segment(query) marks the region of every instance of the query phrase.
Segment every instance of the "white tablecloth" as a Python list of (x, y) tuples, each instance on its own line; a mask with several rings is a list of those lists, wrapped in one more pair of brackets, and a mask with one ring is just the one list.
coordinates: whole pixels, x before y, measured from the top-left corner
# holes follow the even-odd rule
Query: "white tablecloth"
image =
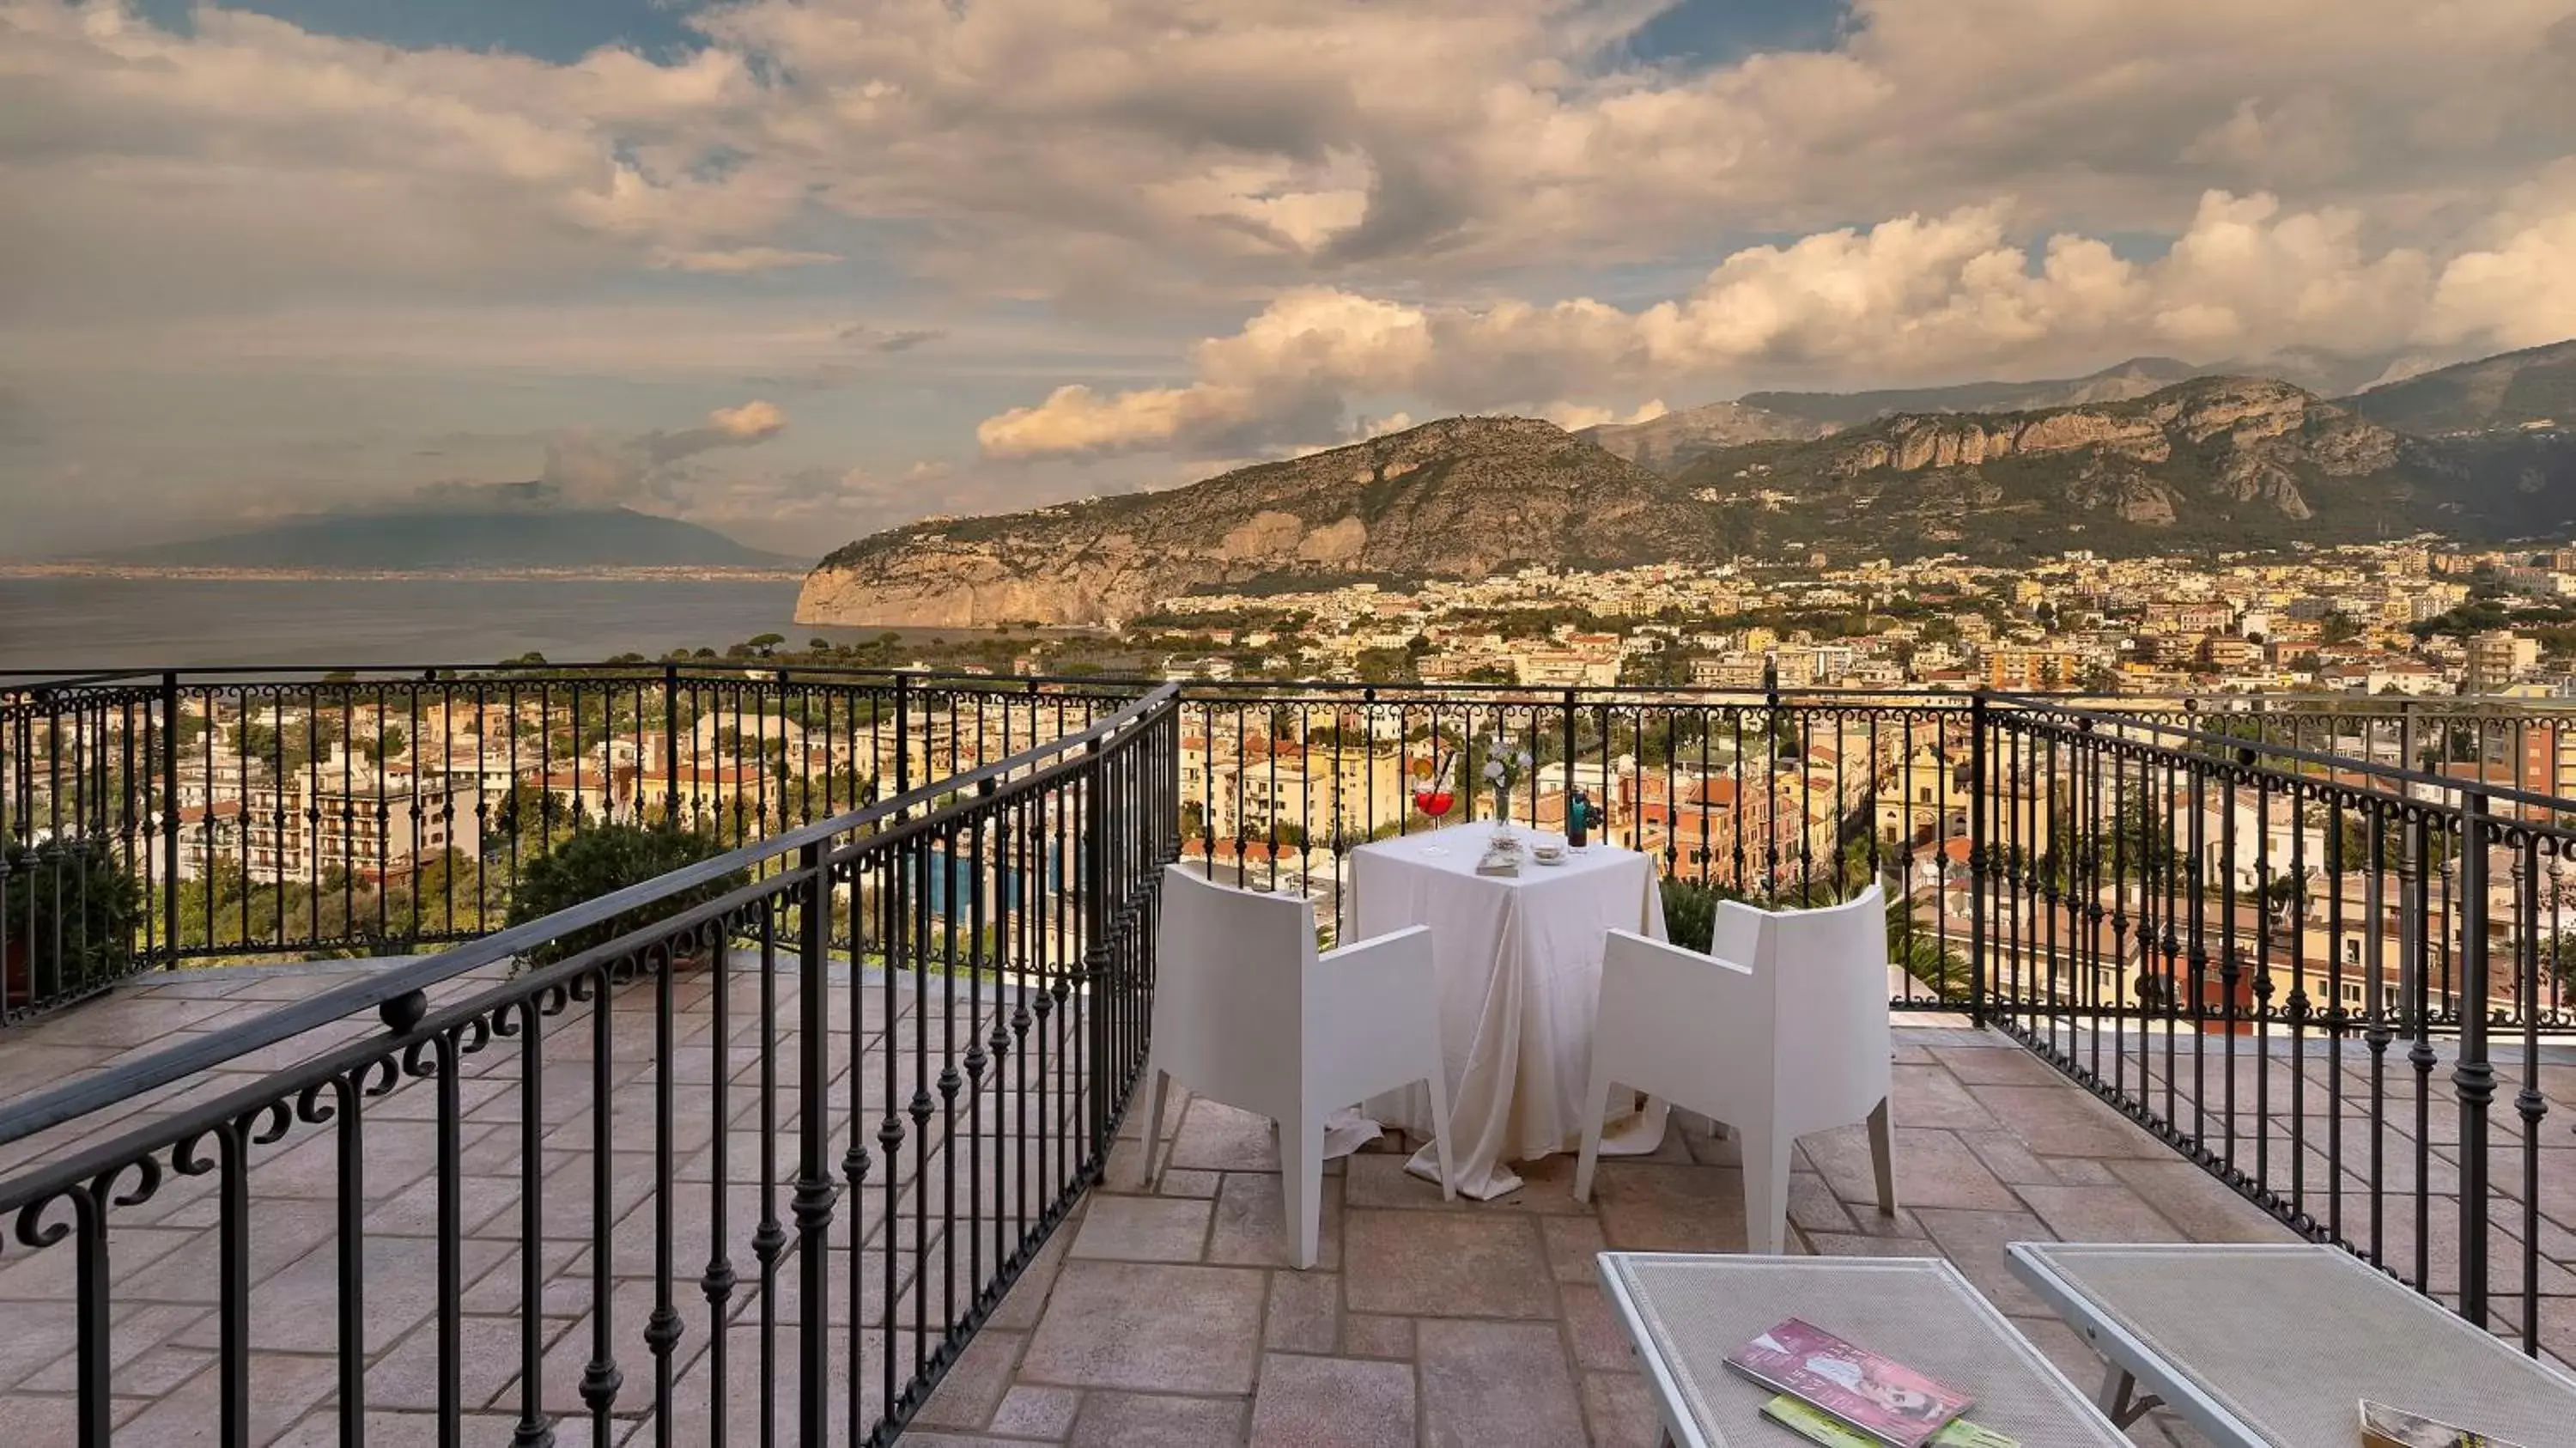
[[(1479, 876), (1474, 871), (1494, 826), (1476, 822), (1366, 845), (1353, 852), (1353, 941), (1417, 925), (1430, 926), (1438, 977), (1458, 1191), (1481, 1200), (1502, 1196), (1522, 1185), (1508, 1164), (1578, 1147), (1606, 934), (1613, 927), (1665, 938), (1656, 871), (1645, 855), (1597, 843), (1554, 867), (1525, 857), (1518, 877)], [(1666, 1112), (1660, 1102), (1613, 1120), (1602, 1149), (1609, 1154), (1643, 1154), (1659, 1146)], [(1368, 1101), (1367, 1116), (1430, 1136), (1428, 1091), (1417, 1086)], [(1437, 1180), (1437, 1154), (1425, 1146), (1408, 1165), (1415, 1174)], [(1336, 1132), (1336, 1145), (1354, 1146), (1375, 1131)], [(1522, 829), (1524, 844), (1561, 842), (1561, 836)]]

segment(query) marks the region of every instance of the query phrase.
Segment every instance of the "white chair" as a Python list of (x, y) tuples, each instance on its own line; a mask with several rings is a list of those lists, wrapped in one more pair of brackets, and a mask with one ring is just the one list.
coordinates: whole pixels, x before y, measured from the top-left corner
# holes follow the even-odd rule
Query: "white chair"
[(1777, 1256), (1786, 1248), (1790, 1148), (1799, 1136), (1867, 1119), (1880, 1212), (1896, 1212), (1888, 1106), (1892, 1059), (1885, 906), (1877, 885), (1838, 907), (1769, 913), (1729, 901), (1719, 904), (1708, 956), (1622, 930), (1609, 933), (1574, 1196), (1588, 1202), (1609, 1094), (1614, 1082), (1695, 1111), (1734, 1128), (1741, 1140), (1748, 1248)]
[(1272, 1118), (1278, 1129), (1287, 1225), (1296, 1269), (1312, 1268), (1318, 1249), (1324, 1128), (1331, 1110), (1418, 1081), (1428, 1082), (1445, 1198), (1453, 1199), (1447, 1098), (1430, 933), (1419, 926), (1319, 954), (1313, 913), (1304, 899), (1232, 889), (1173, 864), (1164, 874), (1145, 1085), (1148, 1092), (1146, 1182), (1157, 1182), (1153, 1153), (1160, 1140), (1167, 1081), (1176, 1081), (1196, 1095)]

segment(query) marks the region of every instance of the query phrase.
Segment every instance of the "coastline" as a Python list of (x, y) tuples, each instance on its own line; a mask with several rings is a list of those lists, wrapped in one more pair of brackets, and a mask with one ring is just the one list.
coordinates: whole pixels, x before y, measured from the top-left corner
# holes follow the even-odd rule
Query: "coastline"
[(0, 579), (79, 578), (138, 580), (257, 581), (283, 582), (454, 581), (646, 582), (653, 581), (757, 582), (798, 582), (808, 574), (806, 569), (689, 565), (563, 568), (495, 568), (416, 570), (376, 569), (276, 569), (211, 566), (132, 565), (71, 560), (0, 562)]

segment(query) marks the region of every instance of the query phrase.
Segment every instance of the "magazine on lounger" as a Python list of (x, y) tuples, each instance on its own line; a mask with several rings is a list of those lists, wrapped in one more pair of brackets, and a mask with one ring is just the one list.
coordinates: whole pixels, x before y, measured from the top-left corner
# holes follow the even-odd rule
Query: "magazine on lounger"
[(1909, 1368), (1793, 1317), (1758, 1335), (1726, 1360), (1727, 1367), (1778, 1392), (1792, 1394), (1891, 1448), (1920, 1448), (1973, 1403), (1970, 1397)]

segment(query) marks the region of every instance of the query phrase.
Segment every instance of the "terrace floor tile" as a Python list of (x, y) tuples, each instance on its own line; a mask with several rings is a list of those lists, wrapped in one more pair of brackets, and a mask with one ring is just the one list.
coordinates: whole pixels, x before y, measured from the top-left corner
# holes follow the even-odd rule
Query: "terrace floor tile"
[[(1032, 1255), (903, 1439), (928, 1445), (1044, 1442), (1119, 1448), (1242, 1448), (1250, 1443), (1645, 1445), (1661, 1431), (1631, 1343), (1596, 1285), (1601, 1250), (1743, 1251), (1745, 1228), (1737, 1148), (1688, 1115), (1660, 1154), (1603, 1162), (1589, 1204), (1572, 1200), (1570, 1154), (1521, 1165), (1525, 1188), (1498, 1202), (1449, 1201), (1403, 1170), (1405, 1142), (1335, 1163), (1324, 1178), (1317, 1268), (1290, 1270), (1275, 1140), (1262, 1118), (1194, 1098), (1167, 1114), (1173, 1158), (1156, 1191), (1141, 1184), (1141, 1120), (1131, 1111), (1104, 1180), (1062, 1203), (1083, 1179), (1079, 1101), (999, 1082), (977, 1111), (909, 1116), (917, 1066), (908, 1004), (890, 1037), (833, 1038), (824, 1164), (833, 1192), (825, 1233), (826, 1421), (841, 1422), (851, 1390), (871, 1414), (939, 1347), (941, 1324), (1018, 1252)], [(666, 1296), (681, 1328), (670, 1362), (679, 1440), (702, 1438), (712, 1400), (739, 1441), (755, 1441), (764, 1412), (794, 1437), (805, 1273), (794, 1206), (802, 1141), (789, 1034), (769, 1151), (747, 1027), (758, 992), (736, 980), (724, 1183), (715, 1182), (711, 984), (677, 991), (669, 1199), (655, 1133), (652, 991), (616, 995), (607, 1224), (595, 1214), (588, 1032), (569, 1016), (547, 1031), (537, 1248), (542, 1398), (564, 1444), (590, 1442), (579, 1383), (597, 1365), (619, 1374), (610, 1441), (644, 1441), (659, 1368), (644, 1334)], [(2030, 1239), (2289, 1241), (2277, 1219), (2002, 1034), (1928, 1016), (1904, 1021), (1895, 1080), (1900, 1212), (1879, 1216), (1863, 1130), (1812, 1134), (1793, 1158), (1791, 1253), (1949, 1257), (2088, 1391), (2094, 1359), (2004, 1268), (2004, 1246)], [(144, 1199), (110, 1209), (109, 1272), (119, 1299), (110, 1359), (116, 1442), (150, 1447), (204, 1440), (217, 1398), (219, 1175), (164, 1172)], [(337, 1442), (338, 1162), (330, 1123), (292, 1122), (285, 1140), (252, 1148), (248, 1237), (254, 1428), (289, 1444)], [(435, 1083), (408, 1076), (365, 1106), (368, 1441), (434, 1442), (440, 1317)], [(521, 1394), (520, 1043), (464, 1057), (457, 1217), (468, 1439), (507, 1439)], [(260, 975), (233, 993), (193, 979), (115, 994), (0, 1037), (0, 1090), (32, 1089), (350, 978), (340, 964)], [(66, 1442), (76, 1415), (72, 1247), (10, 1248), (0, 1258), (0, 1440)], [(2576, 1150), (2543, 1145), (2542, 1342), (2560, 1359), (2576, 1352), (2575, 1235), (2556, 1225), (2576, 1189)], [(2270, 1185), (2318, 1207), (2328, 1182), (2319, 1091), (2302, 1135), (2250, 1118), (2234, 1149), (2246, 1171), (2268, 1124)], [(2385, 1146), (2391, 1252), (2411, 1261), (2412, 1098), (2393, 1097)], [(2174, 1042), (2186, 1125), (2194, 1048), (2207, 1045), (2210, 1089), (2266, 1079), (2261, 1042)], [(2456, 1102), (2440, 1097), (2425, 1184), (2436, 1233), (2457, 1219)], [(2495, 1250), (2507, 1278), (2521, 1270), (2520, 1142), (2499, 1133)], [(2368, 1188), (2356, 1173), (2373, 1121), (2347, 1101), (2342, 1204), (2347, 1231), (2363, 1219)], [(120, 1130), (257, 1078), (229, 1070), (134, 1106)], [(0, 1172), (94, 1138), (60, 1128), (0, 1153)], [(2163, 1109), (2165, 1041), (2104, 1041), (2156, 1070), (2150, 1106)], [(665, 1204), (674, 1220), (667, 1291), (653, 1233)], [(2138, 1425), (2141, 1443), (2189, 1441), (2158, 1413)], [(707, 1273), (719, 1263), (734, 1275), (720, 1314), (706, 1302)], [(2543, 1083), (2576, 1096), (2576, 1071), (2548, 1061)], [(890, 1105), (903, 1131), (895, 1154), (877, 1150)], [(796, 1019), (794, 976), (780, 976), (782, 1025)], [(1051, 1202), (1065, 1208), (1043, 1240), (1026, 1244)], [(834, 984), (827, 1019), (849, 1016), (848, 987)], [(764, 1219), (782, 1234), (763, 1273)], [(605, 1241), (609, 1300), (592, 1275)], [(2437, 1250), (2437, 1292), (2456, 1268)]]

